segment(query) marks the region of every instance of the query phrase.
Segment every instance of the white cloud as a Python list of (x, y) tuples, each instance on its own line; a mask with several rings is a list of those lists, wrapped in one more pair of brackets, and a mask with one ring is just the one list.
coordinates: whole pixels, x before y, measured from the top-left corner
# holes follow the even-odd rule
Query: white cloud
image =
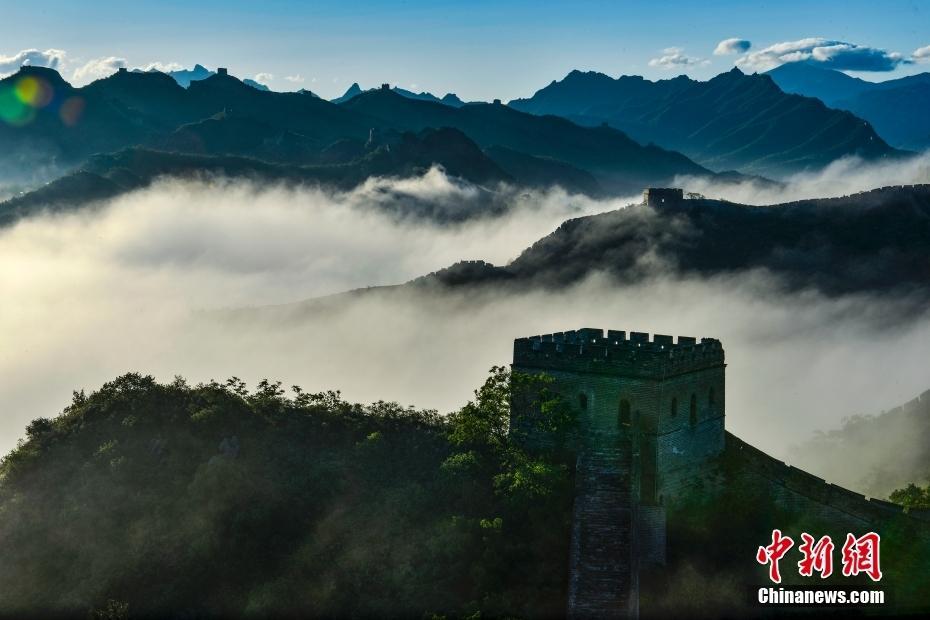
[(750, 53), (738, 60), (736, 65), (752, 71), (766, 71), (783, 64), (795, 62), (808, 62), (843, 71), (890, 71), (901, 64), (909, 64), (914, 61), (896, 52), (889, 52), (883, 49), (817, 37), (778, 43), (758, 51)]
[(111, 56), (92, 59), (74, 71), (72, 80), (77, 85), (82, 85), (108, 76), (114, 73), (120, 68), (127, 67), (127, 59)]
[(20, 50), (11, 56), (6, 56), (0, 55), (0, 76), (16, 72), (21, 66), (25, 65), (46, 67), (56, 69), (64, 62), (66, 55), (66, 51), (55, 49), (48, 49), (44, 51), (36, 49)]
[(913, 52), (913, 57), (916, 61), (921, 63), (930, 62), (930, 45), (929, 45), (919, 48)]
[(685, 54), (683, 48), (675, 47), (670, 47), (663, 50), (663, 56), (652, 59), (648, 62), (649, 66), (665, 69), (672, 69), (698, 65), (707, 65), (709, 62), (700, 58), (692, 57)]
[(274, 79), (274, 75), (266, 72), (260, 72), (255, 75), (254, 80), (262, 84), (266, 84)]
[(749, 40), (737, 38), (729, 38), (719, 42), (713, 52), (714, 55), (728, 55), (744, 53), (750, 49), (751, 43)]
[(294, 75), (286, 76), (285, 75), (284, 79), (289, 82), (297, 84), (305, 82), (305, 78), (299, 74)]

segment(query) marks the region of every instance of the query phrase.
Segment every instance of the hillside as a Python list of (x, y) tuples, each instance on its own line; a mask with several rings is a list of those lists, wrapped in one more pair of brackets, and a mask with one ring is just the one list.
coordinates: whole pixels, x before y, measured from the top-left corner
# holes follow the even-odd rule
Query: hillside
[[(422, 174), (438, 163), (450, 176), (476, 184), (479, 192), (486, 185), (491, 188), (520, 179), (528, 186), (534, 186), (533, 178), (513, 177), (460, 132), (453, 129), (427, 129), (415, 134), (411, 132), (386, 134), (365, 143), (345, 145), (340, 153), (331, 153), (330, 163), (319, 163), (319, 157), (305, 154), (311, 163), (300, 165), (284, 163), (295, 158), (302, 145), (298, 136), (279, 135), (277, 140), (265, 143), (263, 127), (240, 119), (221, 119), (183, 128), (169, 138), (174, 142), (188, 142), (185, 153), (137, 148), (126, 149), (112, 154), (95, 156), (79, 169), (36, 190), (0, 203), (0, 226), (44, 210), (71, 210), (148, 186), (157, 179), (167, 177), (182, 179), (233, 179), (263, 183), (279, 183), (346, 190), (356, 187), (370, 177), (408, 177)], [(489, 215), (502, 206), (489, 199), (483, 211), (453, 210), (427, 201), (403, 201), (403, 215), (434, 218), (441, 221), (458, 220)], [(566, 187), (572, 187), (572, 179), (566, 179)], [(204, 154), (203, 148), (215, 154)]]
[(289, 399), (279, 385), (263, 382), (251, 393), (236, 379), (189, 388), (180, 378), (166, 385), (135, 374), (123, 375), (88, 396), (81, 392), (59, 418), (34, 420), (27, 429), (27, 440), (0, 462), (0, 616), (87, 617), (91, 610), (127, 610), (131, 617), (325, 616), (342, 617), (450, 615), (555, 616), (563, 610), (571, 501), (568, 466), (557, 451), (527, 453), (496, 429), (506, 428), (508, 375), (498, 368), (472, 402), (450, 418), (381, 402), (365, 407), (342, 401), (337, 393), (306, 394), (295, 390)]
[[(858, 413), (849, 417), (841, 427), (824, 431), (815, 437), (792, 448), (790, 454), (791, 462), (801, 468), (817, 468), (825, 477), (842, 485), (876, 496), (886, 496), (894, 489), (902, 488), (911, 482), (925, 486), (930, 480), (930, 453), (926, 450), (930, 442), (930, 391), (926, 391), (918, 397), (903, 405), (875, 414)], [(851, 472), (869, 471), (866, 476), (853, 477)]]
[(848, 113), (830, 109), (817, 99), (783, 93), (772, 79), (764, 75), (745, 75), (735, 68), (706, 82), (695, 81), (685, 76), (652, 82), (637, 76), (625, 76), (615, 79), (600, 73), (576, 71), (536, 92), (531, 98), (513, 100), (509, 106), (533, 114), (554, 114), (588, 125), (607, 124), (625, 132), (640, 143), (652, 143), (681, 152), (703, 165), (714, 170), (736, 169), (742, 172), (776, 177), (804, 170), (819, 168), (840, 157), (854, 154), (870, 160), (901, 154), (883, 141), (868, 123)]
[[(334, 392), (310, 394), (263, 380), (252, 392), (237, 378), (190, 387), (180, 376), (167, 385), (131, 372), (88, 394), (78, 391), (59, 417), (34, 419), (26, 428), (26, 439), (0, 461), (0, 615), (14, 617), (244, 617), (562, 617), (568, 592), (567, 568), (571, 534), (575, 460), (571, 440), (576, 413), (547, 389), (550, 381), (495, 368), (473, 400), (447, 417), (383, 402), (363, 406), (346, 403)], [(667, 569), (643, 570), (640, 603), (644, 615), (749, 614), (753, 610), (744, 593), (761, 579), (762, 568), (746, 560), (775, 526), (792, 533), (812, 530), (842, 538), (841, 526), (784, 506), (749, 472), (743, 452), (727, 448), (718, 465), (727, 483), (711, 497), (699, 489), (676, 498), (668, 512)], [(901, 514), (871, 525), (882, 532), (884, 585), (896, 593), (888, 608), (901, 612), (926, 607), (922, 574), (927, 564), (927, 542)], [(525, 423), (520, 430), (555, 438), (547, 447), (527, 448), (519, 432), (508, 432), (512, 404)], [(864, 577), (850, 579), (836, 574), (827, 584), (867, 586)], [(787, 584), (810, 583), (788, 573)], [(752, 451), (730, 435), (726, 443)]]
[(627, 283), (675, 274), (708, 277), (761, 269), (778, 277), (782, 285), (792, 289), (814, 288), (829, 295), (863, 292), (901, 295), (905, 301), (913, 293), (911, 310), (919, 311), (930, 292), (930, 259), (924, 250), (930, 243), (930, 185), (878, 189), (842, 198), (809, 200), (770, 206), (749, 206), (715, 200), (695, 199), (657, 209), (640, 204), (611, 212), (568, 220), (552, 233), (536, 242), (506, 266), (459, 264), (414, 281), (415, 285), (443, 284), (455, 286), (505, 281), (511, 286), (564, 287), (599, 272), (606, 272)]
[(919, 150), (930, 148), (930, 114), (926, 114), (930, 106), (930, 72), (879, 82), (870, 82), (849, 76), (839, 71), (824, 68), (805, 63), (787, 63), (766, 73), (785, 91), (818, 98), (831, 107), (848, 111), (868, 121), (882, 137), (893, 146), (906, 149)]
[(418, 131), (427, 127), (453, 127), (462, 131), (484, 148), (501, 147), (536, 157), (548, 158), (589, 172), (607, 192), (616, 193), (637, 191), (645, 186), (670, 182), (677, 175), (713, 175), (711, 171), (694, 163), (683, 155), (654, 146), (643, 146), (620, 131), (607, 127), (583, 127), (561, 118), (528, 114), (500, 104), (470, 104), (457, 108), (433, 102), (408, 99), (387, 90), (368, 91), (339, 105), (343, 108), (378, 120), (385, 126), (399, 130)]

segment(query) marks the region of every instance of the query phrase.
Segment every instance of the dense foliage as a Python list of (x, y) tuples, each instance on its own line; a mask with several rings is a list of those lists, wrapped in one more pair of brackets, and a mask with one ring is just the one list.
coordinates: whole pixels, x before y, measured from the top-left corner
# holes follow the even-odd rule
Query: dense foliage
[(565, 407), (545, 390), (545, 382), (495, 368), (472, 402), (448, 417), (382, 402), (367, 406), (348, 404), (336, 393), (307, 394), (295, 387), (288, 397), (279, 384), (264, 381), (251, 393), (239, 379), (190, 387), (181, 378), (167, 385), (134, 373), (121, 376), (87, 397), (81, 392), (58, 418), (33, 420), (26, 439), (0, 464), (0, 613), (89, 613), (102, 617), (148, 615), (170, 610), (176, 615), (345, 615), (549, 616), (563, 613), (571, 501), (571, 468), (559, 442), (545, 449), (526, 450), (507, 432), (511, 403), (532, 408), (533, 419), (558, 435), (573, 422)]

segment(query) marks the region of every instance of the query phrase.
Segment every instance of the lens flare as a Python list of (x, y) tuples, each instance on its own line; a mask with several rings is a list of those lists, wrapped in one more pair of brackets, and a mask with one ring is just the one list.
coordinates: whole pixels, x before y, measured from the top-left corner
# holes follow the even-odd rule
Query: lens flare
[(26, 76), (17, 81), (14, 87), (14, 92), (19, 101), (24, 104), (36, 109), (42, 108), (48, 105), (53, 99), (54, 91), (51, 85), (44, 79), (32, 76)]
[(13, 88), (5, 87), (0, 87), (0, 119), (11, 125), (20, 126), (27, 124), (33, 120), (35, 116), (35, 109), (21, 101)]
[(60, 118), (65, 125), (71, 127), (75, 125), (79, 122), (84, 110), (85, 103), (82, 97), (74, 96), (65, 100), (61, 105), (59, 112)]

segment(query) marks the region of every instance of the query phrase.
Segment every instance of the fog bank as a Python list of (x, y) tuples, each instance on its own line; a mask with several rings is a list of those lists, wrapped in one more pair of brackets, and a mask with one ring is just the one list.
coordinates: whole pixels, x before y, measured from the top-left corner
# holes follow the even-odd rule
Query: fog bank
[(153, 374), (164, 381), (179, 373), (194, 382), (238, 376), (252, 384), (266, 377), (312, 390), (339, 389), (350, 400), (366, 402), (382, 399), (447, 411), (464, 404), (491, 365), (509, 363), (513, 338), (586, 326), (721, 338), (727, 353), (727, 425), (732, 432), (780, 457), (815, 430), (836, 426), (845, 415), (877, 411), (907, 401), (930, 386), (925, 358), (930, 346), (930, 321), (925, 315), (890, 324), (897, 300), (855, 296), (829, 299), (811, 291), (785, 295), (777, 282), (761, 272), (701, 280), (671, 277), (632, 285), (597, 275), (562, 291), (433, 292), (377, 291), (332, 302), (323, 310), (300, 304), (231, 315), (218, 309), (279, 304), (359, 287), (398, 283), (467, 258), (480, 258), (502, 265), (568, 217), (619, 208), (633, 199), (596, 201), (559, 192), (513, 192), (509, 213), (447, 226), (392, 216), (370, 205), (389, 192), (454, 203), (467, 190), (434, 171), (424, 177), (396, 182), (377, 181), (347, 193), (227, 184), (164, 182), (96, 208), (65, 215), (34, 217), (0, 231), (0, 329), (5, 336), (0, 355), (0, 451), (8, 451), (33, 417), (54, 415), (69, 402), (72, 389), (92, 389), (127, 370)]

